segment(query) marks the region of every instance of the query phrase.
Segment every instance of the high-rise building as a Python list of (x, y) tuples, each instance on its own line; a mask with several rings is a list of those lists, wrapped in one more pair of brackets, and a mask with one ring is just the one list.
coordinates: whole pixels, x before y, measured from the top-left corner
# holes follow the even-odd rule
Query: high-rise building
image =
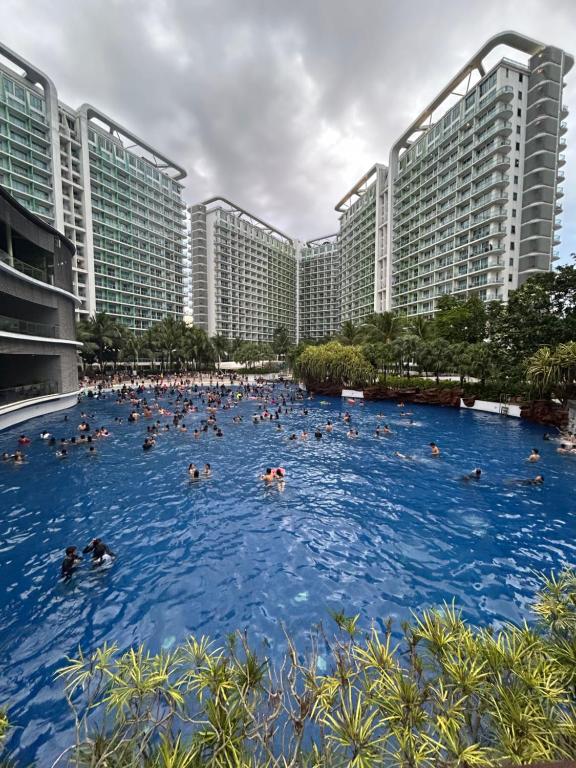
[(362, 322), (369, 315), (384, 308), (386, 300), (385, 282), (376, 278), (385, 271), (384, 257), (385, 245), (383, 223), (387, 215), (387, 169), (384, 165), (376, 164), (358, 181), (336, 206), (336, 211), (341, 213), (339, 239), (341, 267), (340, 286), (340, 312), (341, 322), (350, 321), (356, 324)]
[[(561, 206), (567, 107), (562, 103), (563, 78), (573, 65), (573, 56), (510, 31), (491, 38), (449, 83), (394, 144), (390, 156), (386, 256), (386, 307), (403, 315), (434, 314), (439, 296), (449, 295), (506, 301), (510, 292), (532, 275), (550, 270), (559, 240)], [(505, 57), (487, 70), (485, 58), (499, 45), (506, 45), (527, 56), (525, 64)]]
[(142, 330), (166, 316), (183, 317), (182, 265), (186, 242), (185, 207), (181, 197), (185, 171), (137, 136), (87, 103), (75, 111), (59, 101), (55, 85), (45, 74), (4, 46), (0, 46), (0, 181), (20, 203), (62, 232), (74, 244), (73, 289), (82, 301), (78, 312), (83, 317), (103, 310), (134, 330)]
[(333, 335), (339, 332), (341, 326), (340, 313), (341, 271), (340, 247), (337, 233), (329, 236), (308, 241), (300, 249), (298, 280), (299, 308), (299, 338), (304, 339), (319, 340)]
[(212, 198), (191, 207), (191, 271), (193, 320), (195, 325), (206, 330), (210, 336), (220, 334), (230, 339), (238, 337), (246, 341), (271, 342), (275, 328), (284, 326), (294, 341), (297, 337), (297, 277), (298, 243), (292, 238), (224, 198)]

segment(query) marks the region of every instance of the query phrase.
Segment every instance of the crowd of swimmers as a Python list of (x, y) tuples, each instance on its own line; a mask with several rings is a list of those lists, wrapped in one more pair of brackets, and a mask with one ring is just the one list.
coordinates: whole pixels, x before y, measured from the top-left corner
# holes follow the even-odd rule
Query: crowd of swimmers
[[(187, 433), (196, 441), (211, 435), (221, 439), (226, 435), (218, 419), (218, 412), (231, 410), (243, 400), (255, 401), (255, 410), (251, 420), (254, 425), (272, 423), (276, 432), (284, 434), (283, 420), (299, 415), (309, 416), (303, 392), (284, 382), (276, 384), (252, 383), (239, 379), (233, 388), (219, 381), (206, 387), (185, 379), (171, 381), (158, 378), (149, 390), (142, 383), (125, 384), (111, 395), (117, 404), (129, 407), (126, 424), (135, 425), (147, 423), (142, 445), (143, 452), (151, 452), (162, 434)], [(104, 425), (94, 429), (91, 423), (97, 417), (82, 411), (75, 436), (58, 438), (44, 429), (38, 437), (60, 459), (66, 459), (72, 450), (84, 446), (90, 456), (96, 455), (95, 442), (110, 436), (110, 431)], [(286, 483), (286, 470), (282, 467), (267, 467), (259, 477), (265, 486), (284, 491)], [(2, 461), (17, 464), (26, 464), (25, 451), (33, 439), (24, 432), (17, 440), (18, 447), (13, 453), (3, 452)], [(576, 434), (565, 432), (556, 437), (545, 434), (544, 441), (559, 440), (558, 454), (576, 456)], [(61, 567), (61, 576), (68, 581), (82, 560), (74, 546), (69, 546)], [(94, 539), (82, 552), (91, 555), (95, 564), (101, 563), (105, 557), (115, 557), (114, 553), (99, 539)], [(192, 482), (212, 477), (212, 466), (206, 462), (202, 469), (190, 462), (187, 473)], [(341, 416), (347, 439), (354, 440), (361, 436), (353, 421), (352, 413), (348, 410)], [(329, 419), (315, 427), (312, 433), (316, 442), (338, 430), (337, 426)], [(385, 414), (377, 413), (374, 437), (393, 437), (395, 433), (385, 421)], [(484, 478), (483, 469), (477, 467), (460, 478), (465, 483), (480, 483)], [(523, 485), (543, 485), (545, 476), (539, 473), (532, 477), (508, 481)], [(308, 440), (311, 434), (304, 428), (299, 432), (289, 431), (284, 439), (290, 442)], [(414, 414), (400, 401), (400, 418), (405, 419), (405, 426), (419, 426), (413, 419)], [(431, 458), (441, 459), (442, 448), (433, 441), (428, 444)], [(541, 462), (540, 449), (533, 448), (526, 460), (530, 464)], [(416, 456), (395, 450), (392, 457), (405, 461), (413, 461)], [(100, 388), (91, 395), (97, 399), (111, 397)], [(236, 413), (231, 418), (231, 425), (243, 424), (243, 417)], [(124, 417), (116, 416), (113, 421), (118, 425), (124, 424)], [(187, 426), (186, 417), (194, 420), (193, 429)], [(168, 400), (167, 405), (161, 405), (160, 400)], [(66, 414), (63, 422), (70, 422)]]

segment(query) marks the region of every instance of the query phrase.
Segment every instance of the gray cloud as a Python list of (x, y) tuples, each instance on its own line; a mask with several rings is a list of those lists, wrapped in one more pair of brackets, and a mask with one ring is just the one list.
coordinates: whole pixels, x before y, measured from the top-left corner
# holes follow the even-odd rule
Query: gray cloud
[[(508, 27), (576, 53), (576, 12), (573, 0), (466, 0), (413, 0), (408, 4), (389, 0), (290, 0), (63, 0), (2, 0), (2, 40), (52, 75), (63, 100), (75, 107), (87, 100), (117, 118), (188, 169), (186, 198), (190, 203), (218, 193), (230, 198), (298, 237), (310, 237), (334, 231), (338, 225), (333, 205), (373, 162), (386, 162), (391, 143), (453, 74), (488, 37)], [(576, 156), (568, 132), (567, 175), (562, 253), (576, 252)], [(565, 101), (576, 106), (576, 73), (569, 75)]]

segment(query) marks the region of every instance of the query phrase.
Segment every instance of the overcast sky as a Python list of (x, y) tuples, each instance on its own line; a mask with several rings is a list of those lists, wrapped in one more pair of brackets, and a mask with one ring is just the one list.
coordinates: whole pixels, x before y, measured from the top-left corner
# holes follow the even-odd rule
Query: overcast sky
[[(271, 0), (0, 0), (0, 38), (52, 77), (63, 101), (75, 107), (86, 101), (98, 106), (187, 169), (185, 197), (190, 204), (216, 194), (227, 197), (294, 236), (306, 239), (335, 232), (338, 225), (334, 205), (374, 162), (386, 163), (392, 142), (490, 35), (510, 28), (576, 54), (576, 0)], [(576, 103), (576, 69), (568, 75), (564, 101), (572, 108), (569, 124), (563, 223), (563, 262), (576, 247), (576, 150), (574, 146)]]

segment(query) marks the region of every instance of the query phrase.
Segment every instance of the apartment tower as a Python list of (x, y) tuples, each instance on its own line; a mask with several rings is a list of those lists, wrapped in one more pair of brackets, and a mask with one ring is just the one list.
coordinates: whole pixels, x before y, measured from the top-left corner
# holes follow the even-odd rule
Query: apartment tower
[(294, 342), (297, 337), (297, 300), (298, 244), (294, 239), (233, 203), (223, 198), (212, 198), (191, 207), (191, 273), (193, 320), (195, 325), (205, 330), (210, 336), (221, 334), (230, 339), (238, 337), (247, 341), (272, 342), (274, 329), (285, 326)]
[[(487, 41), (393, 145), (389, 162), (389, 192), (385, 254), (386, 272), (379, 277), (386, 285), (386, 308), (407, 316), (434, 314), (438, 297), (446, 295), (506, 301), (509, 293), (531, 276), (551, 269), (559, 239), (565, 141), (567, 109), (562, 101), (563, 79), (574, 63), (567, 53), (512, 32), (504, 32)], [(527, 55), (526, 64), (505, 57), (487, 70), (485, 58), (501, 44)], [(449, 98), (453, 103), (445, 110)]]
[(75, 246), (73, 265), (73, 291), (82, 300), (77, 314), (85, 317), (104, 310), (132, 330), (142, 330), (166, 316), (183, 317), (182, 263), (186, 239), (185, 212), (180, 181), (186, 176), (185, 171), (137, 136), (88, 103), (75, 110), (59, 101), (56, 87), (49, 77), (6, 47), (0, 44), (0, 183), (25, 207), (64, 234)]

